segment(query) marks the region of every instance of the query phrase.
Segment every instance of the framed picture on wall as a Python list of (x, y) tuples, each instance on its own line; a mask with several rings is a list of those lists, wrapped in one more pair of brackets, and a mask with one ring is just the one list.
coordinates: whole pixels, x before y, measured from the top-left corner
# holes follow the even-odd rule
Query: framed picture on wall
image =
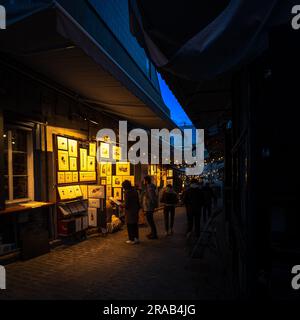
[(100, 185), (91, 185), (93, 186), (88, 186), (88, 197), (91, 198), (96, 198), (103, 199), (104, 197), (104, 193), (105, 187)]
[(111, 185), (112, 183), (112, 177), (111, 176), (107, 176), (106, 179), (106, 184)]
[(106, 178), (101, 178), (100, 183), (102, 185), (106, 185), (107, 183)]
[(112, 185), (114, 188), (117, 187), (121, 187), (122, 185), (122, 177), (117, 176), (113, 176), (112, 179)]
[(89, 182), (96, 181), (96, 173), (95, 171), (93, 172), (80, 172), (79, 176), (79, 180), (82, 182)]
[(82, 194), (81, 189), (79, 185), (77, 185), (73, 187), (74, 191), (75, 197), (82, 197)]
[(78, 182), (79, 179), (78, 172), (73, 172), (72, 174), (73, 176), (72, 181), (74, 182)]
[(117, 162), (116, 165), (116, 175), (129, 176), (130, 174), (130, 163), (128, 162)]
[(72, 139), (68, 139), (68, 144), (69, 156), (72, 157), (76, 157), (78, 156), (77, 147), (77, 141)]
[(97, 157), (96, 156), (96, 143), (92, 142), (90, 143), (89, 144), (89, 156)]
[(57, 177), (57, 183), (60, 184), (64, 184), (65, 182), (65, 172), (58, 172)]
[(100, 157), (105, 159), (109, 159), (110, 155), (109, 153), (110, 151), (110, 145), (107, 143), (102, 142), (100, 145)]
[(113, 197), (117, 200), (122, 200), (122, 188), (114, 188), (114, 193)]
[(113, 154), (113, 159), (118, 160), (122, 159), (121, 158), (121, 151), (122, 153), (121, 147), (117, 146), (113, 146), (113, 150), (112, 148)]
[(68, 151), (66, 151), (58, 150), (58, 171), (68, 171), (69, 169), (69, 160)]
[(82, 193), (83, 199), (88, 199), (88, 186), (86, 185), (80, 185), (80, 188)]
[(65, 175), (65, 183), (72, 183), (73, 181), (73, 173), (71, 172), (66, 172)]
[(91, 198), (88, 200), (88, 204), (89, 208), (100, 208), (100, 199), (95, 199)]
[(87, 159), (87, 170), (90, 171), (95, 171), (95, 157), (91, 156), (88, 156)]
[(60, 150), (68, 150), (68, 140), (67, 138), (58, 136), (57, 139), (57, 148)]
[(112, 174), (112, 164), (111, 163), (107, 163), (106, 166), (106, 174), (107, 176), (111, 176)]
[(103, 162), (105, 163), (100, 163), (100, 176), (102, 177), (106, 177), (107, 173), (107, 163)]
[(70, 171), (77, 171), (77, 158), (73, 157), (71, 157), (69, 158), (70, 166)]
[(80, 149), (80, 171), (87, 171), (87, 149), (81, 148)]
[(173, 178), (173, 170), (169, 169), (167, 172), (167, 176), (171, 178), (172, 176)]

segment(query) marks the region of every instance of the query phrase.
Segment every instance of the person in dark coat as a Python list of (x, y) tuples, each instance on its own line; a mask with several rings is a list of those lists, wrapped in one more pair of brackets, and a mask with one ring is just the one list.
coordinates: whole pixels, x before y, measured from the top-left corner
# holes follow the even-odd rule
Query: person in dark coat
[(207, 182), (203, 188), (202, 187), (204, 199), (203, 208), (203, 218), (204, 222), (211, 216), (212, 208), (212, 203), (213, 199), (216, 199), (216, 197), (214, 193), (212, 188), (210, 186)]
[(162, 196), (160, 200), (161, 203), (164, 203), (164, 217), (165, 225), (166, 235), (171, 235), (173, 234), (173, 230), (175, 214), (175, 208), (178, 201), (178, 197), (171, 184), (168, 184), (166, 188), (163, 192)]
[(200, 235), (200, 227), (201, 215), (203, 204), (204, 199), (203, 192), (199, 185), (197, 180), (196, 179), (192, 179), (190, 184), (189, 186), (184, 193), (183, 201), (186, 207), (188, 227), (187, 230), (187, 235), (195, 229), (195, 233), (198, 238)]
[(129, 180), (125, 180), (122, 184), (122, 186), (124, 190), (124, 199), (125, 217), (127, 225), (128, 234), (128, 238), (129, 238), (126, 242), (126, 243), (131, 244), (138, 244), (139, 242), (139, 232), (138, 228), (139, 214), (140, 205), (138, 192), (137, 191), (134, 187), (132, 187), (131, 183)]

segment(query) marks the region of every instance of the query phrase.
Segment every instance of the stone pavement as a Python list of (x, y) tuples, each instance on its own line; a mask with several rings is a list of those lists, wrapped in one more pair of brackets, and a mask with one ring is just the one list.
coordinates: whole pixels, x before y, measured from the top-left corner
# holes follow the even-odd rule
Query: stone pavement
[(107, 237), (96, 236), (82, 242), (67, 246), (58, 247), (47, 254), (28, 261), (19, 261), (6, 266), (7, 278), (7, 290), (0, 292), (0, 299), (88, 299), (111, 300), (128, 299), (132, 300), (147, 299), (217, 299), (222, 298), (222, 291), (208, 280), (213, 269), (206, 261), (195, 264), (190, 264), (187, 252), (185, 234), (185, 213), (183, 208), (177, 208), (175, 223), (175, 234), (171, 237), (164, 237), (163, 232), (163, 221), (161, 212), (156, 213), (159, 236), (159, 240), (148, 240), (145, 235), (149, 232), (148, 228), (140, 228), (140, 235), (141, 243), (137, 245), (126, 245), (127, 234), (125, 229)]

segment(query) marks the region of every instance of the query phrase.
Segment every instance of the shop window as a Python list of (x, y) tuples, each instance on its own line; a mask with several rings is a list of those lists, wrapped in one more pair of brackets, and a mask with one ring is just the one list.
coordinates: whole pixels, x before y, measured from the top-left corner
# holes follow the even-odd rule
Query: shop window
[(7, 203), (13, 203), (31, 200), (34, 198), (33, 191), (33, 161), (32, 138), (32, 132), (24, 129), (14, 128), (8, 128), (10, 129), (5, 129), (3, 138), (4, 138), (5, 169), (5, 198)]

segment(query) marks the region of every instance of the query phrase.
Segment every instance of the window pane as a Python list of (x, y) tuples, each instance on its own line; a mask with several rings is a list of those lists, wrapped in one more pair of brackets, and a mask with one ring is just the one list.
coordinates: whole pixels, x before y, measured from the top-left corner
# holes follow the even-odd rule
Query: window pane
[(13, 156), (13, 175), (27, 175), (27, 153), (15, 153), (14, 151)]
[(28, 177), (14, 177), (13, 180), (13, 195), (14, 199), (17, 199), (28, 198)]
[(27, 152), (27, 132), (23, 130), (15, 129), (13, 130), (12, 131), (12, 147), (13, 151), (18, 151)]

